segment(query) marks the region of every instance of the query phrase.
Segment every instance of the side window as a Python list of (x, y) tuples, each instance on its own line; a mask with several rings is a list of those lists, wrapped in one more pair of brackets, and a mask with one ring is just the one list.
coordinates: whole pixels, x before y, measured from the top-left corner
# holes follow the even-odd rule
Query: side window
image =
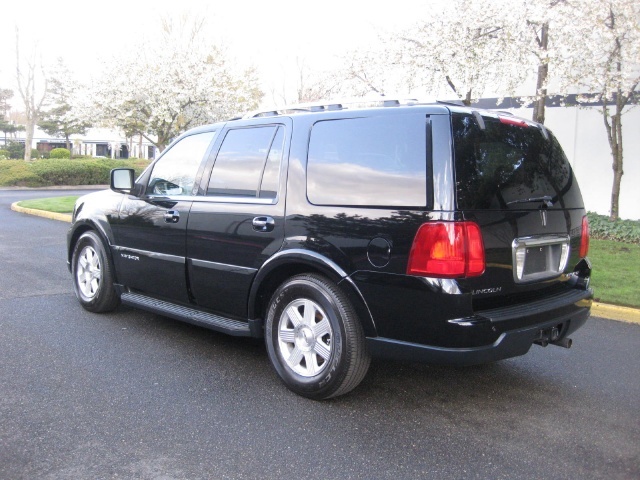
[(267, 159), (262, 177), (259, 194), (259, 198), (276, 198), (279, 182), (280, 166), (283, 152), (284, 140), (284, 127), (279, 127), (273, 140)]
[(151, 194), (171, 196), (190, 196), (192, 192), (197, 172), (205, 154), (214, 137), (216, 132), (205, 132), (184, 137), (162, 156), (154, 166), (147, 189), (147, 194)]
[(399, 115), (391, 117), (356, 118), (331, 120), (317, 122), (312, 128), (309, 146), (307, 172), (307, 195), (310, 202), (319, 205), (360, 206), (427, 206), (427, 157), (426, 120), (424, 116), (414, 115)]
[(215, 161), (206, 195), (217, 196), (234, 196), (268, 198), (276, 198), (283, 145), (284, 131), (283, 127), (273, 126), (232, 129), (225, 136)]

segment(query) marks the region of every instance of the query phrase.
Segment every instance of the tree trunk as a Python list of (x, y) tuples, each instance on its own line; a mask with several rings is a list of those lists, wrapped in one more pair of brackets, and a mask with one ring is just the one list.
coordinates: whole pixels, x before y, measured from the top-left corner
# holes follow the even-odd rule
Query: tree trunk
[(28, 162), (31, 161), (31, 152), (33, 140), (35, 122), (38, 120), (32, 117), (28, 117), (25, 128), (25, 143), (24, 160)]
[[(533, 115), (533, 120), (544, 125), (545, 117), (545, 106), (547, 95), (546, 83), (548, 75), (548, 71), (549, 67), (548, 60), (545, 59), (538, 67), (538, 73), (536, 89), (536, 100), (534, 104)], [(545, 53), (548, 48), (548, 34), (549, 24), (545, 22), (542, 26), (539, 44), (540, 47)]]
[(71, 141), (70, 143), (69, 135), (65, 134), (65, 145), (67, 149), (70, 153), (70, 158), (73, 158), (73, 150), (71, 146)]
[[(610, 220), (614, 221), (619, 218), (619, 200), (622, 176), (624, 175), (623, 167), (622, 125), (621, 121), (624, 104), (623, 95), (618, 90), (616, 101), (615, 113), (610, 118), (608, 107), (605, 102), (603, 110), (604, 121), (611, 150), (613, 162), (612, 161), (613, 179), (610, 208)], [(612, 120), (609, 124), (609, 118)]]

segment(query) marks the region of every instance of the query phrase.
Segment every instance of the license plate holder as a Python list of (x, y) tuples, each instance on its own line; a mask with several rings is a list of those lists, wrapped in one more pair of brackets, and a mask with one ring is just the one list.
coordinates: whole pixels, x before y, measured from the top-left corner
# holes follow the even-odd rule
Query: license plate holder
[(512, 246), (513, 256), (513, 263), (514, 281), (517, 283), (523, 283), (555, 277), (562, 273), (566, 267), (569, 255), (569, 236), (551, 235), (553, 236), (533, 237), (527, 237), (515, 239)]

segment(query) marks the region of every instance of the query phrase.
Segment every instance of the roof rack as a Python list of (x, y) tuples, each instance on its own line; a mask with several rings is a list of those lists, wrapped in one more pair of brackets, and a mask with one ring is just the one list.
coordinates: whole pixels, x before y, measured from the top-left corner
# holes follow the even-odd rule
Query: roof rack
[(407, 106), (425, 103), (413, 98), (391, 98), (382, 96), (382, 97), (369, 98), (365, 97), (340, 100), (324, 101), (298, 104), (264, 110), (258, 110), (249, 112), (241, 117), (244, 119), (273, 116), (287, 114), (317, 112), (374, 107), (384, 107)]

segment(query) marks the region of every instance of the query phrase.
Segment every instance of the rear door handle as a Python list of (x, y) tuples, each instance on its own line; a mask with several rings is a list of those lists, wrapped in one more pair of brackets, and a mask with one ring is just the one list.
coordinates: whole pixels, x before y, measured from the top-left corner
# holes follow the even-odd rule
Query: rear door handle
[(178, 223), (180, 218), (180, 215), (178, 211), (172, 210), (168, 210), (170, 211), (165, 212), (164, 217), (165, 222), (168, 223)]
[(260, 217), (254, 217), (252, 224), (254, 230), (258, 232), (272, 232), (275, 226), (275, 222), (273, 218), (268, 216), (262, 216)]

